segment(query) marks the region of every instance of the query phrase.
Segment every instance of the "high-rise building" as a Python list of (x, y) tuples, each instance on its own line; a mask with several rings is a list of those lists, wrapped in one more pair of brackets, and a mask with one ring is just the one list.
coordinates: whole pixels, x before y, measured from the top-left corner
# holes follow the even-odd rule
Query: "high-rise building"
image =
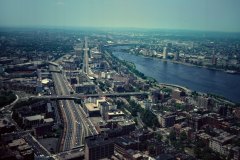
[(215, 54), (215, 50), (213, 48), (212, 59), (212, 65), (216, 65), (217, 63), (217, 59)]
[(176, 52), (174, 57), (175, 61), (178, 61), (179, 59), (179, 52)]
[(89, 49), (88, 46), (87, 39), (85, 36), (85, 44), (84, 53), (84, 57), (83, 62), (84, 60), (83, 65), (83, 72), (85, 72), (88, 76), (89, 74), (89, 70), (88, 57), (88, 53)]
[(176, 116), (175, 114), (165, 114), (167, 115), (160, 116), (160, 120), (159, 118), (161, 126), (165, 128), (171, 127), (175, 124)]
[(167, 47), (164, 47), (163, 50), (163, 59), (167, 59), (167, 55), (168, 57), (167, 52)]
[(77, 58), (75, 61), (76, 61), (78, 67), (82, 66), (81, 65), (80, 63), (82, 62), (82, 57), (83, 51), (82, 53), (83, 50), (81, 44), (79, 43), (80, 44), (76, 44), (74, 47), (74, 48)]
[(95, 136), (90, 136), (85, 138), (85, 159), (88, 160), (95, 160), (105, 158), (110, 158), (114, 153), (114, 141), (110, 139), (103, 137), (103, 135), (93, 135)]

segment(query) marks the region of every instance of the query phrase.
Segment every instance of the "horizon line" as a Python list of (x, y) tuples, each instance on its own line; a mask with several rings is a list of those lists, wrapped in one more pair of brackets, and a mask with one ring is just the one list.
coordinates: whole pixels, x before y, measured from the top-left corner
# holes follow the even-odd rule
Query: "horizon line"
[(86, 28), (92, 29), (96, 29), (105, 30), (103, 29), (112, 30), (116, 30), (114, 29), (123, 30), (150, 30), (167, 31), (181, 31), (198, 32), (207, 32), (224, 33), (240, 33), (240, 31), (232, 31), (214, 30), (210, 30), (192, 29), (186, 29), (180, 28), (182, 29), (175, 28), (171, 28), (149, 27), (129, 27), (123, 26), (119, 27), (113, 26), (115, 27), (103, 26), (65, 26), (55, 25), (57, 26), (51, 25), (0, 25), (0, 28), (14, 28), (29, 29), (27, 28), (36, 29), (57, 29), (88, 29)]

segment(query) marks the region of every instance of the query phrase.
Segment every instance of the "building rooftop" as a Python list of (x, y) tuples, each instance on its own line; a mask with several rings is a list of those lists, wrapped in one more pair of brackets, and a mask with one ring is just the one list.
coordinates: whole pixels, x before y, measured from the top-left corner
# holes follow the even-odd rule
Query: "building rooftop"
[(135, 159), (142, 158), (142, 155), (139, 153), (137, 153), (133, 155), (134, 160)]
[(44, 79), (40, 82), (43, 84), (47, 84), (52, 80), (45, 78), (47, 79)]
[(226, 132), (224, 132), (219, 135), (221, 136), (216, 137), (215, 136), (212, 140), (216, 141), (220, 143), (224, 143), (236, 137), (236, 135), (232, 135)]
[(8, 126), (15, 125), (12, 123), (7, 119), (3, 118), (4, 119), (0, 119), (0, 128)]
[(25, 117), (25, 119), (27, 119), (28, 121), (32, 121), (44, 119), (44, 116), (40, 115), (36, 115), (32, 116)]
[(18, 149), (19, 151), (23, 151), (31, 149), (31, 146), (27, 145), (29, 144), (26, 144), (18, 146)]
[(127, 145), (129, 145), (137, 142), (133, 139), (129, 137), (125, 136), (123, 137), (118, 137), (115, 141), (116, 145), (117, 144), (126, 146)]
[(82, 86), (89, 86), (96, 85), (92, 82), (84, 82), (80, 84), (75, 84), (75, 87)]
[(125, 114), (121, 111), (115, 111), (111, 112), (108, 112), (108, 115), (123, 115)]
[(106, 107), (110, 105), (108, 102), (104, 101), (100, 101), (98, 102), (99, 104), (100, 105), (104, 107)]
[(108, 144), (113, 143), (113, 140), (111, 139), (105, 138), (101, 135), (93, 135), (95, 136), (90, 136), (85, 138), (85, 142), (88, 147), (89, 148), (101, 146)]
[(54, 121), (53, 118), (46, 118), (48, 119), (44, 119), (45, 124), (46, 123), (50, 123)]
[(9, 142), (8, 146), (11, 148), (12, 147), (15, 147), (26, 144), (26, 141), (22, 138), (20, 139), (13, 140), (10, 144)]
[(126, 126), (135, 124), (136, 123), (132, 120), (127, 120), (119, 122), (118, 121), (118, 125), (122, 126)]
[(30, 149), (23, 151), (21, 151), (21, 154), (24, 156), (32, 154), (33, 151), (31, 147)]
[(52, 107), (51, 103), (47, 103), (47, 112), (52, 112), (53, 110), (52, 111)]
[(203, 132), (203, 133), (198, 134), (199, 137), (203, 139), (207, 139), (206, 140), (211, 138), (211, 136)]
[(94, 103), (85, 103), (85, 105), (89, 112), (90, 111), (99, 111), (99, 107)]

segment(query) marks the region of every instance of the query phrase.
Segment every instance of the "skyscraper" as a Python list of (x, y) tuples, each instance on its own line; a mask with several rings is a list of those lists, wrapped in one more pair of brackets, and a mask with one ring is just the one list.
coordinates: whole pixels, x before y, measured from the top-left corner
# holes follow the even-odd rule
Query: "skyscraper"
[(88, 52), (89, 50), (87, 42), (87, 37), (85, 37), (85, 45), (84, 52), (83, 67), (83, 72), (84, 72), (88, 75), (89, 75), (89, 71), (88, 56)]
[(164, 47), (163, 50), (163, 59), (167, 59), (167, 55), (168, 57), (167, 52), (167, 47)]
[(178, 61), (179, 59), (179, 52), (176, 52), (174, 58), (175, 61)]
[(215, 50), (213, 48), (212, 59), (212, 65), (216, 65), (217, 63), (217, 59), (215, 54)]

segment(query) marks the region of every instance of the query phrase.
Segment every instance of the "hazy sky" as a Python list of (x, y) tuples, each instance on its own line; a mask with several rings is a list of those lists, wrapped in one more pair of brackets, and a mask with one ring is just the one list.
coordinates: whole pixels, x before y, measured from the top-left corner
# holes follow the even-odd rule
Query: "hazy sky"
[(231, 31), (240, 32), (240, 0), (0, 0), (0, 26), (65, 26), (82, 27), (86, 26), (101, 27), (125, 27), (148, 28), (184, 29), (199, 30)]

